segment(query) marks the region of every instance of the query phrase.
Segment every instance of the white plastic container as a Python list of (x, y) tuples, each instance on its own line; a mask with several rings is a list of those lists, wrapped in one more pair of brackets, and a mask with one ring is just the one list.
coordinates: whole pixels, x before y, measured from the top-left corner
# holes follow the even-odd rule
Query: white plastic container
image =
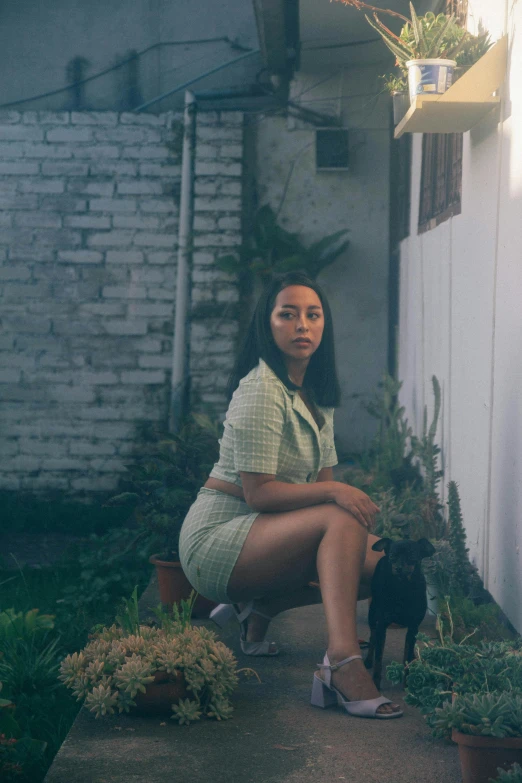
[(410, 101), (412, 102), (416, 96), (426, 94), (435, 95), (442, 94), (448, 90), (452, 83), (453, 79), (453, 73), (456, 66), (456, 61), (443, 59), (416, 59), (407, 62)]

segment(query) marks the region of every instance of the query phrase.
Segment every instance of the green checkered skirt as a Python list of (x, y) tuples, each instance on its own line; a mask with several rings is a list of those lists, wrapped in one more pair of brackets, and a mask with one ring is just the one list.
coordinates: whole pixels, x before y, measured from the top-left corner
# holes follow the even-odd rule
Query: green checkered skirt
[(184, 571), (195, 590), (202, 595), (219, 603), (231, 603), (227, 590), (229, 579), (249, 531), (259, 512), (254, 512), (243, 500), (219, 491), (202, 487), (188, 512), (182, 526), (179, 545), (179, 556)]

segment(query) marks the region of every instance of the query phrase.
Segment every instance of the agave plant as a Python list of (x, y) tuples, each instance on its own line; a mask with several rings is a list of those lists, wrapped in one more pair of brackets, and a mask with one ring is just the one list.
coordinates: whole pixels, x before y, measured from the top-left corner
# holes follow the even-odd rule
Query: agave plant
[[(467, 67), (477, 61), (492, 46), (487, 32), (474, 36), (459, 25), (454, 15), (449, 15), (442, 13), (436, 15), (431, 11), (419, 17), (410, 1), (410, 19), (390, 10), (375, 7), (359, 0), (339, 0), (345, 4), (359, 9), (371, 11), (371, 16), (365, 14), (366, 20), (379, 34), (396, 59), (397, 66), (405, 73), (407, 60), (441, 58), (455, 60), (458, 66)], [(378, 16), (378, 12), (388, 14), (402, 20), (404, 24), (399, 35), (396, 34), (385, 25)]]

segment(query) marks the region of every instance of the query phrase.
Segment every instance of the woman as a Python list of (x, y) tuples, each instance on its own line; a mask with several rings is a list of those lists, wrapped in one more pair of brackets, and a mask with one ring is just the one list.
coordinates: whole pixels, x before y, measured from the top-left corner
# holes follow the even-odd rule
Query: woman
[(235, 606), (240, 621), (242, 649), (248, 654), (276, 655), (275, 645), (263, 640), (269, 620), (279, 612), (314, 602), (308, 583), (319, 577), (328, 631), (328, 647), (323, 664), (313, 680), (312, 704), (325, 707), (337, 700), (351, 714), (382, 719), (402, 716), (399, 706), (380, 696), (362, 662), (356, 631), (356, 600), (368, 596), (372, 573), (381, 554), (370, 550), (377, 538), (370, 534), (378, 508), (364, 492), (333, 479), (332, 467), (338, 462), (333, 441), (333, 407), (339, 404), (340, 393), (335, 369), (333, 329), (329, 305), (319, 286), (301, 273), (291, 273), (274, 280), (260, 297), (230, 384), (231, 400), (225, 421), (219, 459), (185, 519), (180, 536), (180, 559), (191, 584), (206, 597)]

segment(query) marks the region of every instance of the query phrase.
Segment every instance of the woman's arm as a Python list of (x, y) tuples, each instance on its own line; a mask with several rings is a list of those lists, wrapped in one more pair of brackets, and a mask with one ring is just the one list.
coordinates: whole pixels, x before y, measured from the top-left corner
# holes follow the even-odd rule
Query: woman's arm
[[(379, 509), (363, 491), (343, 483), (327, 479), (308, 484), (295, 484), (277, 481), (274, 475), (240, 471), (244, 494), (246, 502), (253, 510), (267, 513), (288, 511), (329, 502), (333, 502), (351, 513), (365, 527), (371, 528), (374, 522), (374, 518)], [(325, 471), (331, 471), (331, 468), (323, 468), (319, 475)]]
[(317, 476), (316, 482), (333, 481), (333, 467), (323, 467), (319, 472)]

